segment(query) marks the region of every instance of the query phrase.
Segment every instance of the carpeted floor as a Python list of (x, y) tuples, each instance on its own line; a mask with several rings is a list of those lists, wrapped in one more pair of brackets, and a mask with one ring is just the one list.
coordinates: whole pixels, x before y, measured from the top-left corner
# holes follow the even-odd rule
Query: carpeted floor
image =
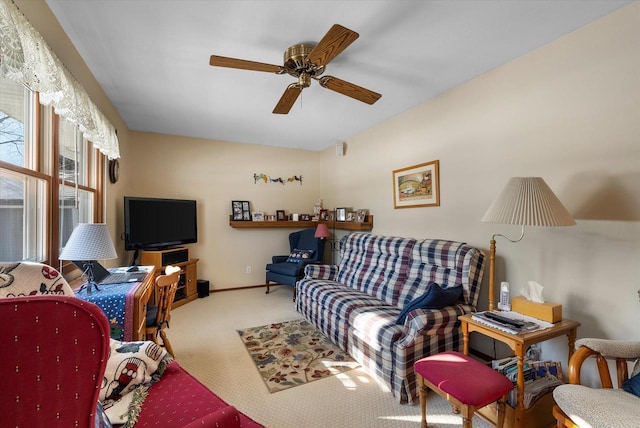
[[(213, 293), (208, 297), (194, 301), (173, 311), (168, 333), (179, 363), (219, 396), (269, 428), (330, 427), (346, 427), (419, 428), (420, 414), (419, 405), (399, 405), (386, 387), (358, 368), (333, 376), (272, 394), (268, 392), (249, 354), (238, 336), (237, 329), (287, 321), (302, 317), (295, 311), (291, 287), (273, 286), (270, 294), (266, 295), (263, 288)], [(461, 416), (452, 414), (449, 402), (430, 392), (428, 406), (428, 419), (430, 428), (462, 427)], [(473, 422), (475, 428), (486, 428), (492, 426), (476, 416)]]

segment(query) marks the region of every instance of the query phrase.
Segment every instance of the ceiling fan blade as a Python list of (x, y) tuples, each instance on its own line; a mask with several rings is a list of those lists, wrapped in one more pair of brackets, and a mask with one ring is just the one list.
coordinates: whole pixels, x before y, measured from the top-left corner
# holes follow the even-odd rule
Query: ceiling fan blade
[(284, 72), (284, 68), (281, 66), (257, 62), (213, 55), (210, 58), (210, 65), (213, 66), (249, 70), (253, 71), (270, 72), (280, 74)]
[(381, 96), (381, 94), (372, 91), (354, 84), (332, 76), (325, 76), (319, 79), (318, 79), (321, 86), (332, 90), (355, 99), (368, 104), (374, 104)]
[(350, 45), (354, 41), (359, 37), (359, 34), (338, 24), (334, 24), (317, 45), (307, 56), (307, 60), (316, 65), (317, 66), (325, 66)]
[(296, 101), (302, 90), (302, 88), (296, 83), (294, 83), (289, 85), (278, 102), (273, 111), (274, 114), (288, 114), (293, 105)]

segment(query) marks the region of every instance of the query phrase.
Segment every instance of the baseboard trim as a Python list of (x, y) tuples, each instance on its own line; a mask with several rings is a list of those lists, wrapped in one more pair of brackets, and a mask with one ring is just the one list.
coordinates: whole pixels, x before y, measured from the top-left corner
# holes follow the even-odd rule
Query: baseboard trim
[[(219, 292), (232, 291), (249, 289), (262, 288), (266, 288), (266, 284), (263, 284), (259, 285), (254, 285), (250, 286), (236, 287), (221, 289), (210, 289), (210, 292), (213, 293)], [(274, 285), (276, 284), (271, 284)]]

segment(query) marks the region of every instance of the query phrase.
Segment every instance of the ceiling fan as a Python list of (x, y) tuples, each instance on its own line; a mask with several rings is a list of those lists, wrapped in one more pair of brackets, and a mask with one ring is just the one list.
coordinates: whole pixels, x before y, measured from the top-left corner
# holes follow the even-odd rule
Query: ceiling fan
[(326, 65), (358, 38), (359, 34), (340, 25), (334, 24), (317, 45), (310, 43), (303, 43), (290, 46), (284, 53), (284, 65), (282, 66), (214, 55), (210, 56), (210, 65), (214, 66), (282, 74), (286, 73), (297, 78), (298, 82), (289, 84), (272, 112), (276, 114), (287, 114), (304, 88), (310, 87), (311, 79), (317, 80), (321, 86), (368, 104), (374, 104), (382, 95), (354, 84), (332, 76), (321, 76), (325, 70)]

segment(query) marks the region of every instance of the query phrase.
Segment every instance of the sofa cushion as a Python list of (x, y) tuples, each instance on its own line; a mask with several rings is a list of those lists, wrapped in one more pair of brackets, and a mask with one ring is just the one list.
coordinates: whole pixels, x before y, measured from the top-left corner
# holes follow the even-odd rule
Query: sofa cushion
[(298, 263), (287, 263), (283, 263), (267, 264), (266, 270), (269, 272), (286, 275), (287, 276), (296, 276), (297, 272), (300, 267)]
[(375, 297), (391, 305), (397, 305), (401, 290), (406, 281), (410, 255), (412, 248), (416, 241), (409, 238), (389, 237), (374, 235), (366, 233), (352, 233), (342, 238), (341, 243), (339, 272), (337, 277), (337, 281), (351, 288), (358, 290)]
[(460, 285), (446, 288), (442, 288), (434, 282), (431, 282), (425, 293), (417, 297), (404, 306), (396, 321), (397, 324), (404, 324), (406, 318), (409, 312), (419, 308), (426, 309), (439, 309), (454, 304), (460, 297), (462, 293), (462, 286)]
[(291, 263), (295, 263), (297, 264), (304, 260), (308, 260), (312, 258), (315, 252), (316, 251), (308, 249), (306, 250), (298, 249), (294, 249), (287, 258), (286, 262)]
[(619, 389), (605, 388), (591, 388), (581, 385), (566, 384), (556, 387), (553, 391), (553, 399), (566, 415), (578, 415), (582, 422), (581, 426), (602, 427), (638, 427), (638, 410), (640, 406), (640, 398)]
[[(350, 288), (334, 281), (322, 280), (304, 280), (299, 281), (296, 302), (299, 311), (322, 332), (344, 351), (349, 352), (347, 346), (347, 332), (349, 324), (349, 315), (355, 308), (366, 307), (388, 306), (385, 302), (367, 294)], [(298, 302), (299, 298), (303, 300)]]
[[(463, 284), (463, 288), (469, 286), (465, 279), (469, 272), (465, 270), (465, 262), (469, 252), (472, 248), (463, 243), (445, 240), (431, 239), (417, 241), (412, 250), (406, 286), (402, 290), (399, 306), (403, 307), (411, 301), (426, 292), (431, 282), (435, 282), (445, 288), (455, 285)], [(463, 300), (469, 304), (468, 295), (463, 295)]]

